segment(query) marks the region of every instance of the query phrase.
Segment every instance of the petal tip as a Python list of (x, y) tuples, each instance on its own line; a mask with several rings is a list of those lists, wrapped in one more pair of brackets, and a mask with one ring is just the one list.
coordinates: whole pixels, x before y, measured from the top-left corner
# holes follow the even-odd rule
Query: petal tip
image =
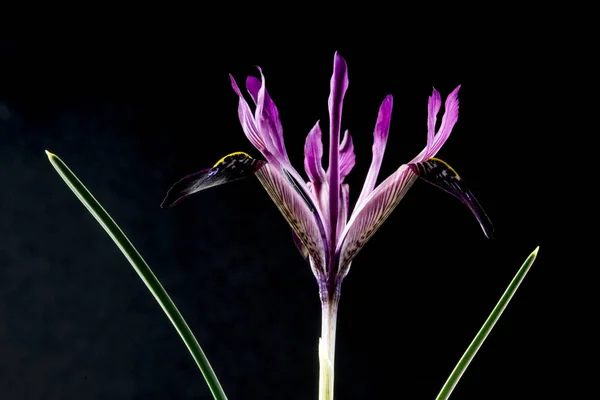
[(339, 69), (345, 72), (345, 71), (347, 68), (347, 64), (343, 56), (340, 55), (339, 52), (336, 51), (334, 57), (334, 67), (336, 70)]
[(238, 96), (242, 96), (241, 91), (240, 91), (238, 86), (232, 74), (230, 72), (229, 75), (232, 87), (234, 91)]

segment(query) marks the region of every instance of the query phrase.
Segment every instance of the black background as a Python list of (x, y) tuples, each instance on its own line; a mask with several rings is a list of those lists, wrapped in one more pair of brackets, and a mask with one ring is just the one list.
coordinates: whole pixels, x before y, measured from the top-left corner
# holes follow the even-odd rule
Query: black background
[(417, 23), (410, 13), (390, 17), (384, 8), (375, 17), (318, 19), (313, 14), (292, 25), (297, 9), (273, 15), (267, 13), (234, 18), (226, 11), (194, 14), (181, 9), (174, 17), (133, 15), (116, 24), (91, 13), (76, 27), (59, 34), (61, 23), (17, 29), (0, 41), (0, 176), (4, 189), (0, 199), (0, 389), (2, 399), (210, 399), (210, 393), (185, 346), (125, 259), (48, 163), (44, 148), (63, 158), (133, 241), (186, 317), (231, 399), (316, 399), (318, 371), (317, 344), (320, 328), (320, 307), (315, 279), (295, 249), (288, 226), (257, 181), (251, 179), (206, 191), (167, 211), (158, 207), (170, 185), (186, 174), (208, 167), (228, 152), (241, 151), (260, 156), (244, 136), (237, 117), (237, 100), (226, 75), (231, 72), (240, 83), (260, 65), (281, 115), (289, 158), (301, 170), (305, 135), (318, 119), (327, 131), (327, 100), (335, 50), (348, 62), (350, 84), (344, 105), (343, 126), (352, 133), (358, 162), (350, 177), (351, 201), (355, 201), (369, 165), (372, 134), (379, 105), (388, 92), (395, 96), (392, 125), (380, 180), (419, 152), (425, 144), (427, 100), (434, 86), (444, 97), (461, 83), (459, 121), (439, 156), (451, 164), (465, 179), (495, 224), (498, 239), (488, 242), (466, 207), (450, 196), (419, 181), (356, 259), (342, 289), (336, 358), (336, 399), (408, 398), (432, 400), (526, 256), (538, 245), (542, 248), (533, 269), (457, 387), (452, 399), (544, 398), (567, 385), (560, 376), (565, 307), (555, 290), (561, 279), (554, 229), (561, 219), (553, 200), (564, 190), (562, 172), (550, 166), (557, 150), (568, 155), (570, 104), (581, 100), (574, 96), (585, 39), (542, 17), (504, 17), (492, 25), (494, 10), (466, 31), (449, 16)]

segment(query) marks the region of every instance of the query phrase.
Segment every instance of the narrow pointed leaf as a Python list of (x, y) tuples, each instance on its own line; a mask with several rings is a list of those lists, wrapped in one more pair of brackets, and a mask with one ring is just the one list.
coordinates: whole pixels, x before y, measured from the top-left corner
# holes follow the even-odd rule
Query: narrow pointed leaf
[(107, 233), (130, 263), (167, 316), (177, 331), (187, 347), (203, 375), (213, 395), (215, 400), (226, 400), (227, 398), (207, 358), (183, 317), (148, 265), (116, 223), (75, 175), (62, 161), (59, 157), (46, 151), (49, 160), (60, 176)]
[(470, 363), (500, 317), (528, 272), (536, 258), (539, 250), (539, 245), (529, 256), (513, 278), (508, 287), (475, 337), (461, 358), (436, 398), (436, 400), (447, 400)]

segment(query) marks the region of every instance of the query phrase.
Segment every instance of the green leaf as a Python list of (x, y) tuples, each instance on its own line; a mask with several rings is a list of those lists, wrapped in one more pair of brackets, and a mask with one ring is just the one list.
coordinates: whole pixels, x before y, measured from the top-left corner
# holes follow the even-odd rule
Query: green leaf
[(47, 156), (53, 166), (64, 181), (113, 240), (133, 267), (161, 307), (181, 337), (201, 371), (213, 395), (216, 400), (226, 400), (227, 398), (207, 358), (183, 317), (150, 268), (120, 228), (75, 175), (63, 162), (60, 158), (46, 150)]
[(536, 258), (539, 250), (539, 245), (529, 256), (523, 264), (517, 273), (483, 325), (457, 364), (436, 398), (436, 400), (447, 400), (470, 363), (500, 317), (529, 270)]

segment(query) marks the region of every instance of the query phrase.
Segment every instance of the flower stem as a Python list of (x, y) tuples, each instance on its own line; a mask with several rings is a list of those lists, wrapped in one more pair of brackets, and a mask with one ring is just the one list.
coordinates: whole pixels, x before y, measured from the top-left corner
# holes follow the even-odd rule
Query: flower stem
[(326, 296), (322, 301), (322, 324), (321, 337), (319, 343), (319, 360), (320, 366), (319, 389), (319, 400), (333, 400), (334, 388), (334, 372), (335, 344), (337, 313), (339, 298), (338, 293), (332, 296)]

